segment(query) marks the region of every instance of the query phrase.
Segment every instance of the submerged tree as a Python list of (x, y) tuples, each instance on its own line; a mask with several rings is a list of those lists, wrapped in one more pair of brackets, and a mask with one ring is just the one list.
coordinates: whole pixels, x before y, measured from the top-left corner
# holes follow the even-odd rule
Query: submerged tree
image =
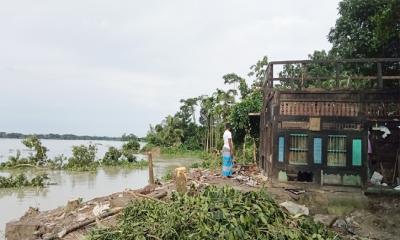
[(96, 163), (96, 157), (97, 149), (95, 145), (89, 144), (91, 145), (85, 146), (86, 145), (73, 146), (72, 149), (72, 157), (70, 157), (67, 166), (66, 164), (67, 169), (83, 169), (81, 170), (91, 169), (95, 167)]
[(118, 148), (111, 146), (105, 154), (105, 155), (102, 160), (102, 164), (110, 166), (117, 165), (122, 155), (122, 153)]
[(30, 156), (30, 160), (35, 164), (40, 165), (44, 165), (47, 160), (47, 153), (48, 149), (44, 146), (42, 144), (40, 140), (37, 136), (34, 135), (27, 138), (22, 141), (23, 144), (30, 149), (35, 151), (35, 155), (34, 156)]
[[(132, 162), (136, 161), (136, 156), (133, 154), (135, 154), (139, 151), (140, 147), (140, 143), (136, 140), (137, 141), (131, 140), (128, 141), (128, 142), (122, 145), (122, 148), (121, 155), (125, 157), (127, 161)], [(115, 151), (113, 151), (112, 154), (116, 155), (119, 154)], [(110, 149), (113, 150), (115, 149)]]

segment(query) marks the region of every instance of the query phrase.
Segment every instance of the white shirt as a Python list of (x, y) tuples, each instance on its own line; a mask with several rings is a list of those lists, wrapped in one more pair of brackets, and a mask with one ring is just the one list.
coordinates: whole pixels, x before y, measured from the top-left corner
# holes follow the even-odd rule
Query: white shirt
[(232, 135), (230, 131), (229, 130), (225, 130), (224, 135), (223, 133), (224, 146), (222, 147), (230, 149), (229, 143), (229, 139), (232, 139)]

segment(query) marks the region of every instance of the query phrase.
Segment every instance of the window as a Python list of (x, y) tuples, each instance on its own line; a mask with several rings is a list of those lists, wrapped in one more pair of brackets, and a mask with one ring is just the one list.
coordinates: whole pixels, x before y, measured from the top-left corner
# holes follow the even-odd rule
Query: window
[(327, 165), (330, 166), (346, 166), (346, 152), (347, 154), (346, 147), (346, 143), (347, 137), (343, 135), (328, 135), (328, 140), (327, 161)]
[(289, 164), (300, 165), (307, 165), (307, 161), (308, 143), (308, 135), (306, 134), (290, 134), (289, 149)]

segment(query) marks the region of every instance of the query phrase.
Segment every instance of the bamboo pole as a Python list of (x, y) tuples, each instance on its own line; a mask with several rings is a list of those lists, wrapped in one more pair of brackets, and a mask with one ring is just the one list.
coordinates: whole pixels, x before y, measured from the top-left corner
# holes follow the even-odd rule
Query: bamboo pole
[(154, 179), (153, 164), (152, 152), (148, 152), (148, 160), (149, 176), (149, 184), (153, 184), (155, 183)]
[(256, 164), (256, 142), (254, 138), (253, 139), (253, 163)]

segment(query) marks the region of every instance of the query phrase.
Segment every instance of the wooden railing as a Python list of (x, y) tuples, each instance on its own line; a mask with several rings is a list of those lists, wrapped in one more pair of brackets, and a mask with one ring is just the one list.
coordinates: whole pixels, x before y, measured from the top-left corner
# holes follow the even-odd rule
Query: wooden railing
[[(339, 81), (345, 79), (350, 81), (359, 80), (377, 81), (377, 88), (384, 88), (384, 80), (399, 81), (400, 85), (400, 58), (364, 58), (360, 59), (327, 60), (299, 60), (277, 61), (273, 61), (268, 64), (266, 71), (264, 85), (264, 90), (270, 88), (274, 88), (274, 82), (294, 82), (299, 85), (299, 89), (305, 88), (307, 81), (315, 81), (334, 80), (336, 83), (335, 89), (340, 89)], [(376, 75), (372, 76), (363, 76), (357, 75), (345, 76), (341, 75), (341, 70), (345, 64), (354, 64), (361, 65), (372, 64), (376, 65)], [(274, 66), (283, 66), (285, 65), (296, 65), (301, 66), (301, 74), (297, 76), (287, 77), (274, 77)], [(333, 76), (310, 76), (307, 71), (307, 67), (312, 64), (317, 64), (317, 65), (334, 67)], [(394, 70), (394, 75), (384, 75), (382, 69), (382, 64), (390, 64)]]

